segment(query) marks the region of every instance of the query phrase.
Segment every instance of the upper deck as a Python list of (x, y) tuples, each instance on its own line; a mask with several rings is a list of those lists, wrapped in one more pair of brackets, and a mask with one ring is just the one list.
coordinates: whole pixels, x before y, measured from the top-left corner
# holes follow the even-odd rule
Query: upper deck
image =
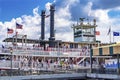
[(13, 47), (6, 47), (2, 48), (1, 52), (2, 51), (1, 55), (2, 54), (11, 54), (11, 48), (12, 48), (12, 54), (15, 55), (23, 55), (36, 56), (40, 56), (45, 57), (43, 56), (52, 57), (76, 57), (85, 56), (89, 56), (90, 52), (90, 49), (86, 47), (78, 48), (53, 48), (47, 47), (44, 51), (44, 47), (40, 47), (36, 46), (32, 47), (31, 46), (21, 47), (23, 46), (19, 47), (21, 46), (17, 47), (19, 46), (15, 47), (13, 45)]

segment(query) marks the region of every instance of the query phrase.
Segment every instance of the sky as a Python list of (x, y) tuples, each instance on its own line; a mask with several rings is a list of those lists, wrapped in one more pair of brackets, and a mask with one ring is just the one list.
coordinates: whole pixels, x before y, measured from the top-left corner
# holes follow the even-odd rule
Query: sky
[[(10, 37), (14, 35), (15, 33), (7, 35), (7, 28), (11, 28), (15, 30), (15, 24), (16, 22), (23, 25), (23, 29), (21, 30), (17, 30), (18, 32), (18, 34), (26, 34), (29, 39), (39, 39), (41, 32), (41, 10), (46, 10), (46, 15), (48, 15), (50, 14), (49, 9), (51, 4), (55, 4), (55, 28), (56, 32), (55, 36), (56, 40), (71, 41), (73, 42), (73, 32), (72, 28), (71, 28), (73, 24), (77, 24), (77, 21), (78, 23), (80, 17), (84, 17), (87, 21), (88, 18), (91, 24), (92, 22), (92, 20), (95, 19), (97, 20), (97, 26), (96, 30), (101, 32), (99, 36), (96, 36), (97, 40), (101, 41), (103, 43), (109, 43), (110, 41), (109, 35), (107, 35), (109, 29), (111, 26), (111, 31), (114, 32), (112, 31), (120, 32), (120, 4), (119, 6), (120, 2), (119, 0), (0, 0), (0, 44), (4, 44), (2, 42), (6, 37)], [(50, 34), (49, 33), (50, 28), (49, 23), (49, 17), (45, 19), (45, 39), (48, 40)], [(111, 36), (111, 41), (114, 42), (119, 42), (120, 40), (120, 36)]]

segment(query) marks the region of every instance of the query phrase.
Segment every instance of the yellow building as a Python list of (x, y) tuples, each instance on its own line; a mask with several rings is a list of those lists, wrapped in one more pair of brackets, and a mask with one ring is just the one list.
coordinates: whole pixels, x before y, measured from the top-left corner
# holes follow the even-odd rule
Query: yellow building
[(99, 47), (95, 48), (92, 49), (92, 54), (95, 55), (111, 55), (120, 54), (120, 43), (117, 43), (115, 44), (104, 46)]

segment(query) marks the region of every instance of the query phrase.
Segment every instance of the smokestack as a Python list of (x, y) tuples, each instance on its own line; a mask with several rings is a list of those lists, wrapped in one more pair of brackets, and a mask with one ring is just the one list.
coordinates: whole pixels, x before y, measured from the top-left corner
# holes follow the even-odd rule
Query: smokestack
[(55, 5), (50, 5), (50, 36), (49, 40), (50, 42), (49, 46), (52, 47), (54, 47), (54, 45), (53, 41), (55, 40), (54, 31), (54, 17)]
[(41, 15), (41, 40), (44, 40), (45, 36), (45, 10), (42, 10)]

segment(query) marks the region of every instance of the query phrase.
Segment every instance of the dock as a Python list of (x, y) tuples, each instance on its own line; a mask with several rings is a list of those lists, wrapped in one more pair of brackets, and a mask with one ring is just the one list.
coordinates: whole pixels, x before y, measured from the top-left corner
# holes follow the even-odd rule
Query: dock
[(43, 75), (45, 74), (39, 75), (33, 75), (19, 76), (2, 76), (1, 75), (0, 80), (17, 80), (15, 79), (20, 80), (62, 80), (60, 79), (65, 80), (63, 79), (68, 80), (72, 80), (76, 79), (77, 80), (77, 79), (81, 80), (94, 79), (107, 80), (105, 79), (110, 80), (120, 80), (120, 75), (107, 74), (103, 74), (89, 73), (69, 73), (65, 74), (47, 74)]
[(55, 71), (41, 71), (36, 73), (22, 72), (19, 71), (19, 75), (18, 72), (13, 71), (13, 72), (9, 74), (11, 75), (0, 75), (0, 80), (17, 80), (15, 79), (20, 80), (86, 80), (90, 79), (95, 80), (93, 79), (97, 80), (96, 79), (100, 80), (98, 79), (103, 80), (120, 80), (120, 75), (114, 70), (107, 70), (103, 71), (99, 69), (99, 71), (95, 70), (97, 71), (93, 70), (92, 74), (89, 69), (83, 69), (79, 70), (75, 71), (77, 70), (68, 71), (70, 70), (61, 71), (63, 70)]

